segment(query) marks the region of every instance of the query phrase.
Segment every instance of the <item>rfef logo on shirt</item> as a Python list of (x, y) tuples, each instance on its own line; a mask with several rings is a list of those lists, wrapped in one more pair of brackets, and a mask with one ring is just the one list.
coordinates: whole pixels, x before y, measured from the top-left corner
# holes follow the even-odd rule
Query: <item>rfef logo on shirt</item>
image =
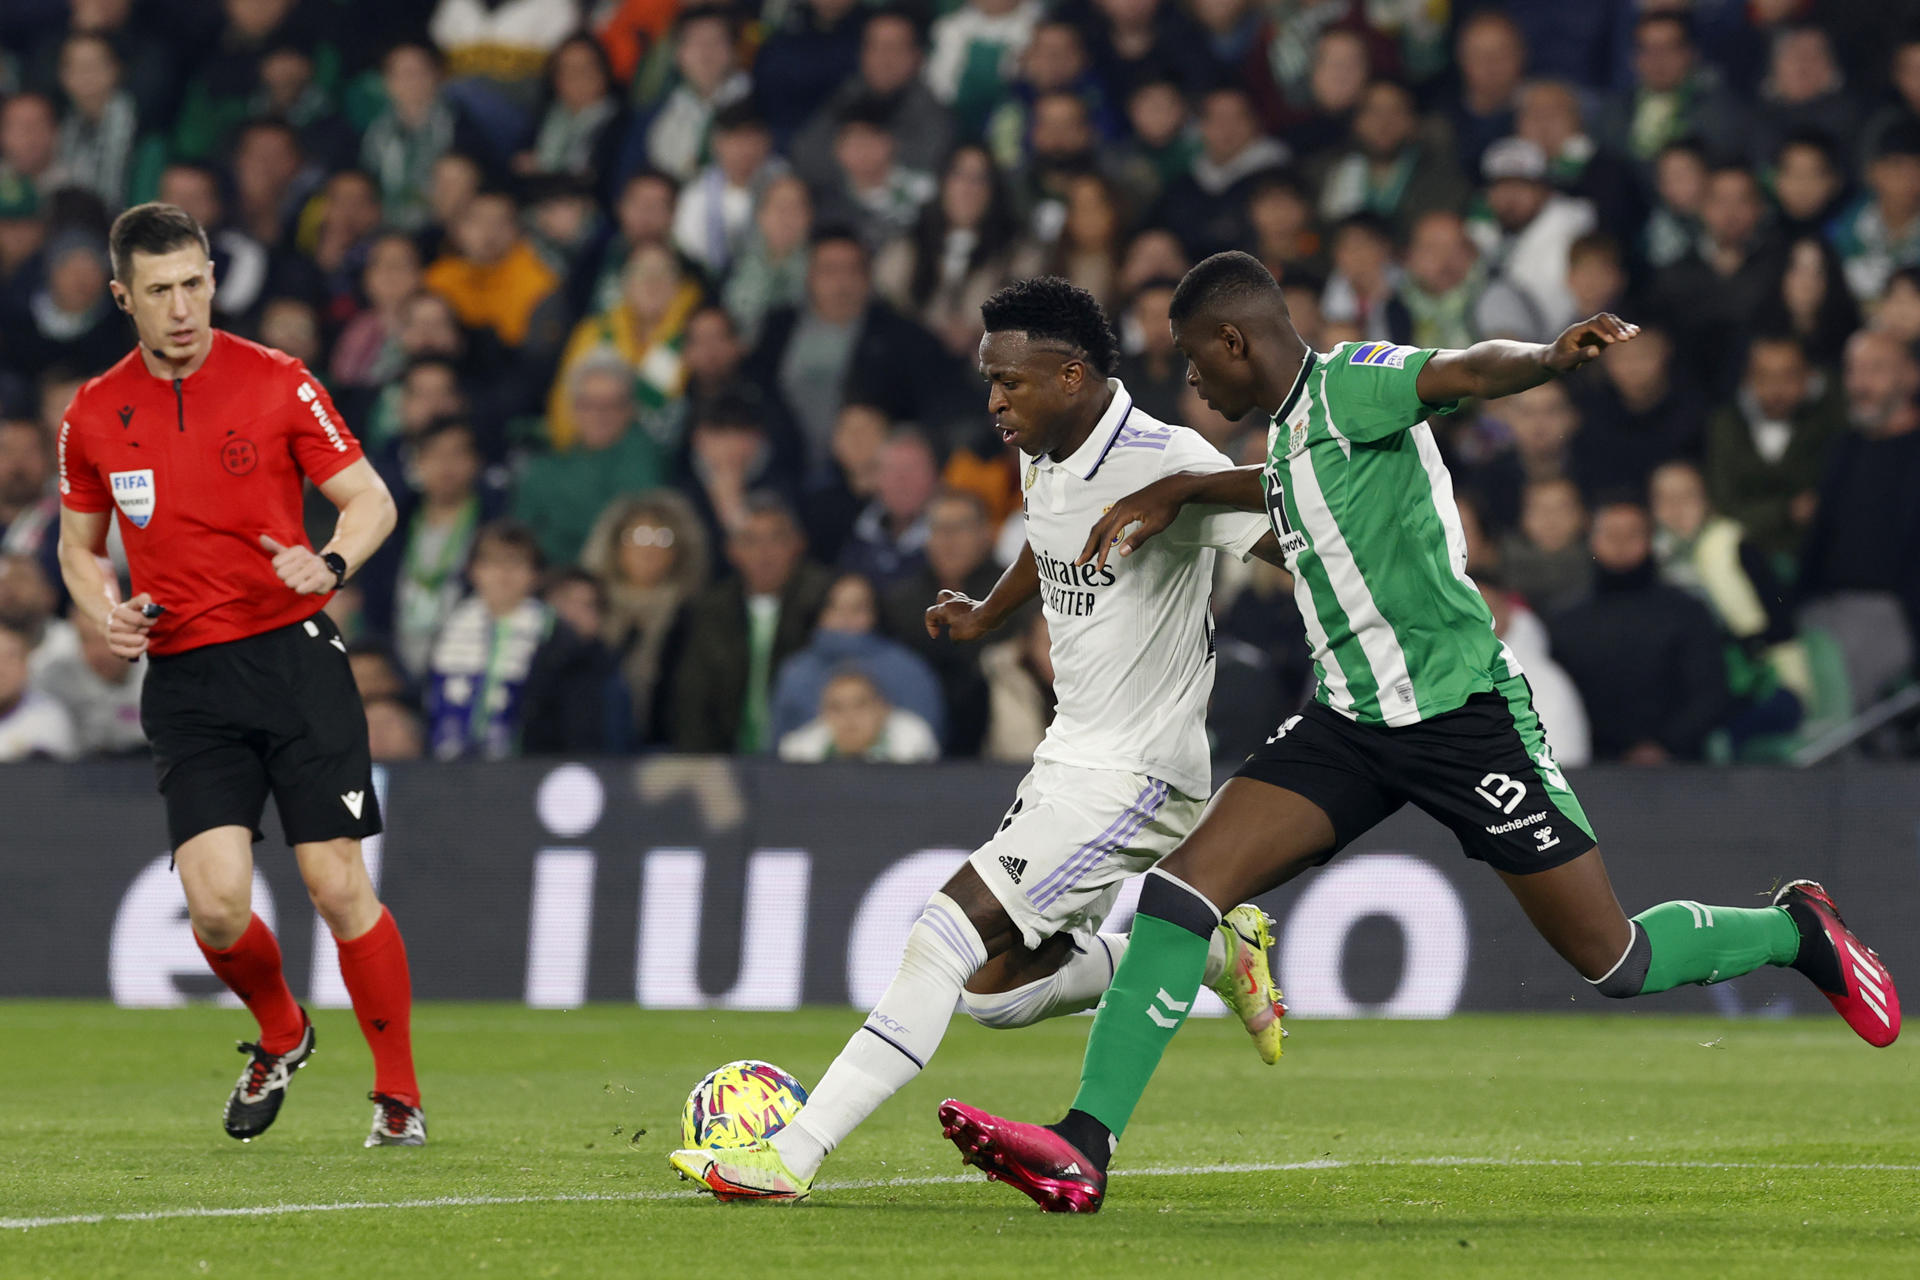
[(1382, 342), (1370, 342), (1362, 345), (1355, 349), (1349, 358), (1349, 363), (1355, 365), (1397, 368), (1404, 368), (1406, 359), (1417, 352), (1417, 348)]
[(154, 513), (156, 504), (156, 493), (153, 469), (113, 472), (109, 476), (112, 494), (115, 502), (126, 519), (137, 528), (146, 528)]

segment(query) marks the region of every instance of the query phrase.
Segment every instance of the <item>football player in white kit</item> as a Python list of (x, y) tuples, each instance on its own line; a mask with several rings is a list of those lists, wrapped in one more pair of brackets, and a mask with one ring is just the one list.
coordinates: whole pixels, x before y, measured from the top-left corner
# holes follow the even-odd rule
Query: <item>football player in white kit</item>
[[(1192, 429), (1154, 421), (1113, 376), (1118, 344), (1099, 304), (1089, 293), (1055, 276), (1011, 284), (984, 303), (980, 367), (990, 386), (989, 407), (1004, 441), (1021, 449), (1028, 546), (982, 602), (946, 591), (927, 612), (928, 630), (968, 642), (991, 632), (1037, 593), (1050, 629), (1056, 715), (999, 829), (928, 903), (909, 934), (897, 976), (794, 1118), (772, 1138), (738, 1150), (675, 1150), (670, 1165), (722, 1199), (796, 1200), (805, 1197), (826, 1154), (930, 1061), (959, 1002), (982, 1025), (1005, 1029), (1092, 1007), (1103, 995), (1128, 944), (1128, 935), (1098, 933), (1124, 882), (1169, 854), (1197, 823), (1212, 787), (1205, 718), (1214, 675), (1214, 639), (1209, 607), (1215, 550), (1280, 559), (1269, 522), (1259, 513), (1192, 507), (1138, 554), (1097, 568), (1075, 565), (1091, 528), (1113, 504), (1165, 475), (1226, 469), (1232, 464)], [(1270, 920), (1250, 904), (1231, 910), (1213, 937), (1206, 980), (1243, 1022), (1269, 1065), (1280, 1057), (1283, 1010), (1269, 970)]]

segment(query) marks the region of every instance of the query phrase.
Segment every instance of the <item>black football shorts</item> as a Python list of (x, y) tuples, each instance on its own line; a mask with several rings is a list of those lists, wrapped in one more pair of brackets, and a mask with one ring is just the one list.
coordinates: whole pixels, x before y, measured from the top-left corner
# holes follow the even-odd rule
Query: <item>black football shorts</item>
[(1410, 801), (1454, 831), (1468, 855), (1507, 873), (1523, 874), (1555, 868), (1596, 846), (1591, 826), (1550, 752), (1523, 676), (1509, 676), (1494, 691), (1473, 695), (1459, 708), (1403, 728), (1359, 724), (1313, 701), (1244, 762), (1237, 775), (1295, 791), (1327, 813), (1335, 830), (1335, 843), (1327, 859)]
[(383, 825), (372, 781), (367, 722), (340, 632), (323, 612), (309, 619), (246, 638), (163, 656), (152, 654), (142, 696), (141, 721), (153, 751), (173, 849), (212, 827), (246, 826), (257, 842), (267, 795), (273, 795), (289, 845), (378, 834)]

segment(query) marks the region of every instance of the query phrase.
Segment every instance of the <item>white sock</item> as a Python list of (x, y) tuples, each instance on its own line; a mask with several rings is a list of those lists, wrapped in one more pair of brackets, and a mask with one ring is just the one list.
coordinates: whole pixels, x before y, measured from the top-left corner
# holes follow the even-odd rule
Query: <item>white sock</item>
[(965, 983), (987, 960), (985, 947), (965, 913), (947, 895), (935, 893), (910, 932), (896, 976), (860, 1030), (856, 1032), (810, 1094), (809, 1101), (771, 1141), (789, 1168), (805, 1179), (814, 1175), (828, 1154), (889, 1097), (910, 1082), (930, 1060), (945, 1033)]

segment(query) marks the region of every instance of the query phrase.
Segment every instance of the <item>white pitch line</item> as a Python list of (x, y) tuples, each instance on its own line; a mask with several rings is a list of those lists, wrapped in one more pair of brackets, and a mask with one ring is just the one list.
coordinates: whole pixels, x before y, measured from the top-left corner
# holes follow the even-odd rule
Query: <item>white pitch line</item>
[[(1457, 1156), (1438, 1156), (1397, 1159), (1359, 1160), (1320, 1159), (1294, 1162), (1264, 1162), (1115, 1170), (1115, 1178), (1191, 1176), (1379, 1168), (1454, 1167), (1633, 1168), (1684, 1170), (1745, 1170), (1769, 1172), (1875, 1172), (1920, 1173), (1920, 1164), (1540, 1159)], [(692, 1199), (701, 1193), (675, 1189), (613, 1193), (568, 1193), (516, 1196), (453, 1196), (391, 1201), (365, 1201), (220, 1207), (197, 1207), (30, 1218), (0, 1218), (0, 1230), (23, 1231), (69, 1225), (240, 1217), (269, 1217), (312, 1213), (478, 1207), (531, 1204), (614, 1203)], [(825, 1192), (967, 1184), (979, 1181), (977, 1174), (829, 1182), (816, 1187)]]

